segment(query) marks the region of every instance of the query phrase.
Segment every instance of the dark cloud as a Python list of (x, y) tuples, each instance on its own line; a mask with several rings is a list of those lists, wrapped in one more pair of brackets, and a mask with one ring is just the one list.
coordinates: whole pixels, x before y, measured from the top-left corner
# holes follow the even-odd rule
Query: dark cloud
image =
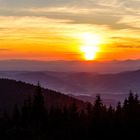
[(5, 48), (0, 48), (0, 52), (3, 51), (11, 51), (11, 49)]

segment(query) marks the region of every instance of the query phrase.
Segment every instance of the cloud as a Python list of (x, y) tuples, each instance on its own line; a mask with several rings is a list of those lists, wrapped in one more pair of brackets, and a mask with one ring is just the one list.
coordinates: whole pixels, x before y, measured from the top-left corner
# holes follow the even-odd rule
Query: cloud
[(5, 51), (3, 52), (7, 51), (11, 51), (11, 49), (7, 48), (0, 48), (0, 52), (2, 52)]
[[(119, 19), (121, 20), (117, 23), (122, 23), (128, 25), (128, 26), (136, 28), (140, 30), (140, 16), (136, 16), (138, 15), (134, 16), (125, 16), (121, 18), (123, 19)], [(130, 21), (131, 21), (131, 22), (130, 23)]]
[[(30, 50), (25, 46), (32, 46), (36, 51), (39, 46), (43, 51), (51, 48), (51, 50), (62, 50), (70, 52), (79, 45), (80, 39), (73, 36), (78, 33), (91, 32), (96, 34), (100, 34), (104, 39), (102, 45), (107, 44), (105, 49), (109, 48), (138, 48), (140, 45), (139, 38), (140, 40), (140, 19), (139, 21), (140, 13), (140, 8), (139, 10), (140, 0), (0, 0), (0, 6), (1, 4), (0, 13), (0, 42), (7, 46), (12, 44), (12, 47), (16, 46), (16, 49), (22, 50), (20, 45), (24, 43), (26, 50)], [(6, 44), (8, 39), (9, 43), (8, 45)]]
[(135, 26), (133, 22), (133, 26), (127, 23), (126, 20), (130, 18), (131, 15), (131, 19), (135, 17), (137, 15), (138, 17), (140, 12), (139, 8), (140, 2), (139, 0), (114, 0), (110, 1), (102, 0), (67, 0), (69, 1), (61, 0), (56, 0), (58, 1), (52, 0), (39, 0), (41, 1), (33, 0), (17, 0), (13, 1), (9, 0), (1, 0), (0, 3), (1, 4), (3, 8), (0, 9), (1, 13), (1, 15), (6, 16), (46, 16), (51, 19), (58, 19), (68, 20), (72, 22), (70, 23), (85, 24), (90, 24), (105, 25), (110, 27), (111, 28), (116, 29), (135, 28), (139, 28), (139, 22), (137, 21), (135, 22)]
[(65, 20), (65, 21), (70, 23), (70, 24), (74, 23), (75, 24), (89, 24), (105, 25), (115, 29), (128, 28), (129, 26), (124, 23), (118, 22), (121, 20), (121, 16), (119, 16), (116, 14), (108, 14), (108, 12), (97, 9), (80, 8), (76, 7), (52, 7), (48, 8), (37, 8), (21, 9), (9, 10), (5, 12), (5, 16), (28, 16), (33, 17), (31, 16), (41, 17), (45, 17), (52, 19)]

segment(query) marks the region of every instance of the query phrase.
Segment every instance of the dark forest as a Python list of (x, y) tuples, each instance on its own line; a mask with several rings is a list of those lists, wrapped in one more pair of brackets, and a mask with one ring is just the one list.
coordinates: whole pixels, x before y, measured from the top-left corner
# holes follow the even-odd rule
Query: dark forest
[(83, 108), (79, 108), (75, 102), (71, 103), (71, 105), (62, 107), (56, 106), (52, 106), (51, 108), (47, 108), (45, 104), (43, 93), (42, 89), (39, 84), (37, 85), (33, 97), (28, 96), (28, 98), (24, 100), (24, 104), (21, 106), (15, 103), (12, 113), (9, 113), (5, 111), (1, 111), (0, 118), (0, 139), (29, 140), (58, 140), (56, 139), (63, 140), (88, 140), (98, 138), (98, 139), (103, 138), (111, 139), (116, 138), (133, 138), (138, 136), (140, 124), (140, 100), (138, 99), (138, 95), (134, 95), (130, 90), (129, 97), (125, 99), (123, 103), (118, 103), (116, 107), (112, 107), (111, 105), (108, 107), (103, 104), (100, 96), (98, 94), (95, 101), (93, 104), (85, 103), (85, 106)]

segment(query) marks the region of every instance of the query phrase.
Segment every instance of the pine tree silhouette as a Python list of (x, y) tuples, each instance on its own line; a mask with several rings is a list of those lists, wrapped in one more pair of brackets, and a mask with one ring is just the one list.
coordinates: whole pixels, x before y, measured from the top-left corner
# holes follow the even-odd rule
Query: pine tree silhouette
[(97, 120), (101, 118), (101, 116), (103, 109), (103, 104), (101, 99), (99, 95), (97, 95), (96, 98), (93, 109), (93, 113), (94, 119), (98, 119)]
[(39, 82), (36, 88), (36, 90), (34, 94), (32, 106), (32, 109), (35, 116), (33, 117), (41, 117), (41, 114), (42, 116), (45, 111), (44, 97), (42, 93), (42, 89), (40, 85), (40, 84)]
[(38, 140), (46, 140), (44, 139), (53, 140), (58, 140), (56, 139), (67, 140), (65, 139), (72, 140), (70, 139), (76, 140), (78, 139), (83, 140), (87, 139), (88, 140), (97, 138), (99, 139), (108, 138), (106, 139), (119, 138), (131, 138), (135, 139), (135, 136), (139, 135), (140, 121), (140, 102), (138, 96), (133, 94), (132, 91), (122, 104), (120, 101), (114, 109), (111, 105), (107, 107), (103, 104), (101, 99), (99, 95), (97, 96), (95, 101), (93, 105), (91, 104), (86, 104), (86, 107), (81, 110), (77, 107), (75, 102), (69, 106), (64, 106), (63, 110), (58, 104), (58, 106), (54, 106), (50, 109), (46, 109), (44, 99), (43, 92), (41, 87), (39, 83), (37, 84), (36, 90), (32, 98), (30, 97), (25, 101), (21, 109), (18, 105), (15, 105), (12, 116), (8, 115), (4, 115), (0, 116), (0, 135), (2, 140), (2, 136), (5, 139), (13, 139), (17, 140), (19, 139), (24, 140), (28, 139), (33, 140), (31, 139)]

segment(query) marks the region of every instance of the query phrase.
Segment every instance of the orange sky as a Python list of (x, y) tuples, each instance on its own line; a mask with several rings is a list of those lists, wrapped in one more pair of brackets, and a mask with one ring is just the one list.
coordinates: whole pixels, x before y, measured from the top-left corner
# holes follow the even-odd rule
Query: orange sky
[[(0, 8), (0, 59), (24, 59), (47, 60), (84, 60), (85, 53), (81, 51), (81, 47), (88, 45), (94, 48), (97, 47), (100, 49), (96, 52), (96, 58), (94, 59), (103, 61), (116, 59), (120, 60), (129, 59), (140, 59), (140, 11), (138, 6), (140, 3), (138, 0), (129, 0), (123, 2), (119, 0), (112, 0), (110, 3), (103, 0), (94, 1), (90, 0), (74, 1), (60, 2), (45, 0), (49, 3), (43, 1), (37, 2), (32, 3), (31, 0), (22, 0), (25, 2), (18, 1), (13, 3), (9, 0), (1, 0), (0, 3), (3, 8)], [(87, 39), (82, 36), (86, 34), (90, 34), (92, 36)], [(100, 38), (98, 44), (95, 43), (96, 37)]]

